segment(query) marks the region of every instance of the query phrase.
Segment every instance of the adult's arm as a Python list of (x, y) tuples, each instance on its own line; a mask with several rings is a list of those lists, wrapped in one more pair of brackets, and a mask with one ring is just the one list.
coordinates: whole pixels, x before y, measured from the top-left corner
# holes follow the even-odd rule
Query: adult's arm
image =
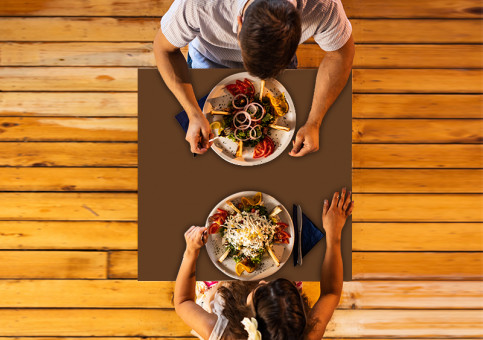
[(354, 53), (354, 43), (352, 34), (347, 42), (339, 49), (327, 53), (320, 64), (318, 69), (313, 99), (311, 109), (306, 123), (301, 127), (297, 133), (294, 145), (289, 154), (295, 157), (300, 157), (319, 150), (319, 134), (320, 126), (325, 115), (344, 87), (350, 74), (352, 68)]
[(167, 86), (177, 99), (189, 117), (189, 128), (186, 135), (186, 139), (190, 144), (192, 152), (200, 154), (206, 152), (210, 145), (209, 142), (211, 131), (209, 124), (197, 102), (190, 80), (187, 63), (180, 49), (170, 43), (160, 29), (157, 33), (154, 42), (154, 50), (157, 67), (161, 75)]
[(195, 302), (196, 268), (196, 264), (200, 249), (203, 245), (202, 238), (206, 228), (193, 226), (185, 233), (185, 237), (187, 245), (179, 271), (176, 280), (174, 294), (174, 304), (175, 310), (182, 320), (205, 339), (208, 339), (217, 321), (217, 316), (206, 311)]
[(318, 300), (311, 310), (308, 316), (308, 324), (313, 326), (308, 334), (307, 333), (305, 339), (321, 339), (325, 332), (327, 325), (339, 303), (343, 285), (343, 267), (341, 253), (341, 232), (347, 218), (352, 212), (353, 204), (350, 193), (346, 194), (346, 189), (344, 188), (339, 198), (339, 192), (335, 192), (330, 207), (327, 200), (324, 201), (323, 214), (323, 225), (326, 232), (326, 240), (327, 244), (325, 256), (321, 270), (320, 295)]

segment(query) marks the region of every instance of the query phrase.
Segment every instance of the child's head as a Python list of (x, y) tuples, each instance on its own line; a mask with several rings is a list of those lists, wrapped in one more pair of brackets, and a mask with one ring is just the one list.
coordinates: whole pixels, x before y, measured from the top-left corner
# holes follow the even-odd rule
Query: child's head
[(275, 339), (279, 340), (286, 339), (297, 339), (302, 338), (306, 325), (306, 320), (307, 302), (296, 287), (291, 281), (284, 279), (277, 279), (277, 280), (265, 283), (262, 282), (252, 293), (247, 302), (252, 305), (258, 324), (258, 329), (262, 335), (262, 339)]

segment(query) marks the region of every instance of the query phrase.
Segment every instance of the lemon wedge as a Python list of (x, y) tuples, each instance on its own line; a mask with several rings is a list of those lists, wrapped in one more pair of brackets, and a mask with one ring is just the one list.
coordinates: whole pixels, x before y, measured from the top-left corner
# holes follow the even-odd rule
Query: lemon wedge
[(235, 270), (237, 275), (240, 276), (241, 276), (241, 275), (245, 270), (245, 266), (240, 262), (236, 264)]
[(220, 134), (222, 130), (222, 126), (220, 122), (219, 121), (215, 121), (211, 123), (210, 126), (211, 129), (216, 131), (218, 133), (216, 134)]

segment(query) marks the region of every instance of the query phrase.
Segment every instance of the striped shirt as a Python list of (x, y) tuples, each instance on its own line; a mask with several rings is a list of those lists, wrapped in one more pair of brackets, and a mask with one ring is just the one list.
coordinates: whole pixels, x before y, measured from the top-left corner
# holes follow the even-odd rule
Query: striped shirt
[[(243, 68), (242, 55), (237, 39), (237, 33), (238, 29), (237, 16), (241, 16), (244, 7), (248, 0), (175, 0), (165, 15), (161, 18), (161, 30), (169, 42), (173, 45), (180, 48), (189, 44), (189, 53), (192, 59), (192, 68)], [(340, 0), (298, 0), (298, 8), (301, 14), (302, 34), (300, 44), (312, 37), (324, 51), (333, 51), (339, 49), (346, 43), (352, 32), (352, 27), (345, 13)]]

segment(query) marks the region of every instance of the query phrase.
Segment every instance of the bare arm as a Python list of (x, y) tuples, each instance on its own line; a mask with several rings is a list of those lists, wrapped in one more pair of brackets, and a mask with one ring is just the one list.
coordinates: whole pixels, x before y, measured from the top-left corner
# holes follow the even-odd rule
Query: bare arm
[(174, 305), (176, 312), (185, 323), (193, 329), (205, 339), (208, 339), (217, 321), (217, 316), (204, 310), (204, 309), (195, 303), (196, 268), (196, 264), (200, 249), (203, 245), (201, 238), (206, 228), (192, 226), (185, 234), (185, 237), (187, 245), (175, 284), (174, 299)]
[(343, 283), (343, 268), (340, 245), (341, 239), (341, 232), (347, 218), (352, 213), (353, 205), (350, 192), (346, 195), (346, 191), (344, 187), (340, 199), (338, 191), (334, 194), (330, 208), (327, 200), (324, 201), (323, 216), (323, 223), (326, 235), (327, 246), (324, 261), (322, 265), (320, 287), (320, 297), (311, 310), (308, 317), (309, 324), (315, 325), (306, 336), (306, 339), (321, 339), (330, 320), (339, 302), (342, 291)]
[(157, 67), (163, 79), (170, 90), (175, 96), (186, 112), (190, 121), (189, 128), (185, 139), (190, 143), (192, 153), (205, 153), (209, 147), (208, 141), (210, 138), (211, 129), (197, 102), (190, 80), (187, 63), (180, 49), (171, 44), (166, 38), (160, 29), (157, 34), (154, 41), (154, 50)]
[(318, 150), (319, 148), (319, 132), (322, 121), (327, 111), (339, 95), (346, 83), (350, 73), (352, 66), (354, 54), (354, 43), (352, 35), (344, 46), (338, 50), (327, 53), (319, 66), (316, 81), (313, 99), (311, 109), (306, 123), (298, 131), (293, 148), (290, 153), (291, 156), (299, 157)]

